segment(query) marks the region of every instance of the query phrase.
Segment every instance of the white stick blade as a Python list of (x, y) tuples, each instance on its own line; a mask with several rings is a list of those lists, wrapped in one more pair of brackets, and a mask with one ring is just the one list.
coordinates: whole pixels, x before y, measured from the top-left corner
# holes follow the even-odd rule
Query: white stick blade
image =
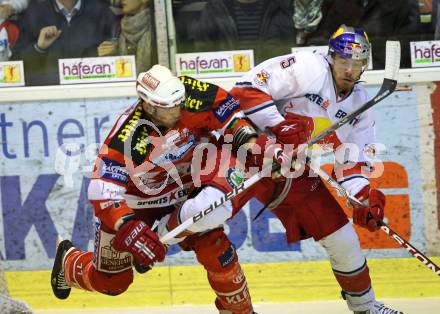
[(397, 81), (398, 73), (400, 66), (401, 49), (399, 41), (387, 41), (386, 44), (386, 49), (385, 72), (385, 78)]

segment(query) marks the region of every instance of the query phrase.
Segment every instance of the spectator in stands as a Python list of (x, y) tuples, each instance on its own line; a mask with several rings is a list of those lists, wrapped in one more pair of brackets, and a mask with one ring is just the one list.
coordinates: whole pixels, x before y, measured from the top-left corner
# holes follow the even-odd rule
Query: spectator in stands
[(440, 40), (440, 0), (432, 0), (434, 1), (433, 6), (433, 13), (432, 17), (435, 24), (434, 25), (435, 27), (434, 40)]
[(4, 275), (4, 268), (2, 262), (4, 259), (0, 251), (0, 314), (34, 314), (31, 308), (24, 302), (14, 299), (10, 297), (7, 282)]
[(108, 3), (110, 8), (115, 15), (118, 16), (122, 15), (123, 13), (122, 9), (122, 5), (121, 0), (107, 0)]
[(308, 39), (306, 44), (311, 45), (328, 45), (328, 39), (333, 31), (340, 23), (362, 27), (368, 34), (372, 44), (373, 63), (374, 69), (383, 69), (385, 58), (385, 43), (387, 39), (395, 39), (400, 40), (402, 47), (402, 60), (401, 65), (404, 67), (410, 67), (411, 63), (409, 45), (409, 41), (418, 39), (420, 20), (418, 0), (355, 0), (351, 1), (341, 0), (324, 0), (321, 11), (324, 15), (322, 20), (318, 28)]
[(120, 23), (121, 32), (118, 41), (104, 41), (98, 48), (98, 52), (99, 56), (118, 55), (136, 55), (136, 66), (137, 72), (144, 72), (157, 62), (157, 50), (156, 46), (154, 22), (153, 0), (126, 0), (122, 2), (122, 8), (123, 16)]
[(4, 20), (4, 21), (0, 23), (0, 61), (8, 61), (12, 54), (11, 50), (14, 46), (19, 36), (19, 30), (17, 25), (8, 20)]
[[(114, 34), (119, 36), (120, 30), (120, 21), (123, 16), (122, 5), (122, 1), (120, 0), (102, 0), (103, 2), (107, 4), (115, 16)], [(116, 37), (112, 39), (117, 39), (117, 37)]]
[(23, 11), (28, 5), (29, 0), (0, 0), (0, 23), (8, 19), (11, 15), (19, 13)]
[(305, 44), (307, 36), (315, 31), (321, 21), (322, 17), (321, 7), (323, 0), (293, 0), (294, 9), (294, 13), (293, 18), (294, 24), (296, 31), (296, 44), (301, 45)]
[(28, 4), (28, 0), (0, 0), (0, 61), (8, 61), (12, 54), (11, 50), (14, 46), (18, 38), (19, 34), (19, 30), (16, 24), (10, 21), (9, 18), (13, 15), (19, 13), (25, 9)]
[[(179, 40), (193, 42), (193, 48), (185, 47), (190, 51), (215, 51), (228, 50), (255, 49), (255, 59), (257, 63), (276, 55), (290, 52), (290, 47), (294, 46), (294, 30), (292, 18), (293, 10), (291, 0), (207, 0), (202, 10), (199, 18), (184, 20), (178, 17), (176, 19), (182, 23), (175, 26), (178, 30), (181, 26), (187, 28), (186, 34), (189, 38), (179, 38)], [(183, 52), (179, 47), (179, 52)]]
[(97, 57), (97, 46), (106, 39), (112, 37), (112, 31), (114, 27), (114, 16), (110, 9), (101, 0), (40, 0), (31, 2), (19, 21), (21, 33), (17, 44), (14, 50), (14, 58), (24, 60), (26, 85), (47, 85), (59, 83), (58, 68), (58, 59), (63, 58)]

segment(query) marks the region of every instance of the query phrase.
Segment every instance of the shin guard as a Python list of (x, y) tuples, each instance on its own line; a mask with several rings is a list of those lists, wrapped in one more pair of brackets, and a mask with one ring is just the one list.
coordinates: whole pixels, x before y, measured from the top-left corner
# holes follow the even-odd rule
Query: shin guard
[(348, 307), (352, 311), (363, 311), (368, 310), (375, 300), (374, 292), (371, 286), (371, 280), (369, 275), (369, 271), (365, 257), (361, 249), (358, 237), (352, 225), (349, 223), (318, 242), (325, 248), (329, 256), (334, 274), (342, 290), (343, 297), (347, 302)]
[(253, 309), (246, 279), (238, 262), (238, 260), (232, 269), (225, 273), (218, 273), (208, 272), (208, 279), (210, 284), (217, 296), (216, 305), (219, 310), (227, 310), (235, 314), (248, 314), (253, 312)]
[(343, 298), (347, 301), (347, 304), (350, 310), (355, 311), (367, 310), (375, 299), (374, 292), (371, 286), (371, 280), (369, 274), (369, 270), (365, 260), (365, 264), (360, 268), (351, 272), (343, 272), (337, 271), (333, 269), (334, 274), (339, 284), (342, 289), (341, 293)]
[(197, 259), (207, 270), (209, 283), (217, 296), (216, 303), (217, 308), (225, 313), (230, 312), (236, 314), (248, 314), (253, 313), (253, 308), (247, 285), (247, 282), (239, 263), (235, 248), (224, 233), (222, 229), (216, 229), (207, 233), (200, 235), (191, 245), (196, 253)]

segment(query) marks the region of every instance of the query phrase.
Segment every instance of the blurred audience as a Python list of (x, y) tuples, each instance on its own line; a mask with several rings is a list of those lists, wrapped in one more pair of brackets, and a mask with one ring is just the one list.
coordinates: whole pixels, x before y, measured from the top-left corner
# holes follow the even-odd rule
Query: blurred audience
[(337, 28), (341, 23), (349, 25), (359, 26), (365, 29), (369, 36), (372, 44), (373, 62), (374, 69), (383, 69), (385, 57), (385, 43), (387, 39), (396, 39), (401, 41), (402, 47), (402, 67), (409, 67), (411, 65), (409, 41), (417, 40), (420, 26), (419, 7), (418, 0), (355, 0), (351, 1), (341, 0), (324, 0), (322, 7), (323, 18), (319, 26), (314, 33), (309, 36), (305, 44), (310, 45), (327, 45), (327, 41), (330, 36)]
[(153, 0), (124, 0), (122, 3), (122, 10), (123, 16), (120, 22), (120, 26), (121, 32), (118, 40), (110, 41), (104, 41), (98, 48), (98, 56), (121, 55), (136, 55), (136, 66), (137, 72), (144, 72), (157, 62), (157, 56), (156, 39), (154, 21)]
[(18, 39), (19, 35), (19, 30), (17, 25), (8, 20), (4, 20), (4, 21), (0, 23), (0, 61), (8, 61), (12, 54), (11, 50), (15, 45)]
[(63, 58), (97, 57), (97, 46), (105, 40), (113, 37), (112, 31), (114, 26), (114, 13), (100, 0), (40, 0), (30, 2), (29, 6), (19, 20), (20, 30), (20, 36), (14, 51), (13, 59), (24, 60), (26, 85), (50, 85), (59, 83), (58, 66), (58, 59)]
[(309, 34), (315, 31), (322, 19), (321, 7), (323, 0), (293, 0), (294, 12), (293, 19), (296, 32), (296, 45), (304, 45)]
[(123, 16), (122, 5), (122, 0), (100, 0), (102, 1), (108, 6), (115, 16), (115, 22), (113, 34), (117, 35), (120, 33), (120, 20), (121, 20)]
[(16, 14), (21, 12), (25, 9), (27, 8), (29, 0), (0, 0), (0, 23), (8, 19), (11, 15)]
[(121, 0), (107, 0), (106, 2), (108, 3), (110, 8), (115, 15), (117, 16), (121, 16), (123, 15), (122, 6)]
[[(293, 11), (291, 0), (208, 0), (205, 2), (194, 2), (187, 5), (200, 9), (200, 15), (194, 18), (183, 18), (178, 16), (187, 12), (184, 5), (176, 15), (176, 29), (184, 28), (187, 30), (178, 32), (178, 52), (185, 52), (254, 49), (256, 64), (272, 56), (290, 52), (290, 48), (294, 43), (294, 28), (292, 19)], [(182, 39), (182, 34), (187, 37)]]
[(8, 19), (14, 15), (23, 11), (28, 5), (28, 0), (0, 0), (0, 61), (8, 61), (12, 54), (11, 50), (14, 46), (19, 36), (19, 30), (17, 25), (13, 22)]
[(435, 28), (434, 39), (436, 40), (440, 40), (440, 0), (432, 0), (434, 1), (433, 6), (433, 23)]
[(31, 314), (35, 313), (32, 310), (25, 302), (14, 299), (9, 296), (9, 292), (8, 285), (6, 279), (4, 275), (3, 257), (0, 251), (0, 314)]

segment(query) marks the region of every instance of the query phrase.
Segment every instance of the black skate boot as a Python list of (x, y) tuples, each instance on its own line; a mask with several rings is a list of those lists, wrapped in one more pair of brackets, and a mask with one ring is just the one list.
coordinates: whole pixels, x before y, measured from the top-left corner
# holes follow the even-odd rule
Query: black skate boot
[(64, 271), (63, 260), (65, 255), (67, 251), (73, 247), (72, 241), (67, 240), (63, 240), (58, 244), (55, 258), (52, 270), (51, 277), (51, 284), (54, 295), (59, 299), (65, 299), (69, 296), (71, 289), (67, 284), (65, 280)]

